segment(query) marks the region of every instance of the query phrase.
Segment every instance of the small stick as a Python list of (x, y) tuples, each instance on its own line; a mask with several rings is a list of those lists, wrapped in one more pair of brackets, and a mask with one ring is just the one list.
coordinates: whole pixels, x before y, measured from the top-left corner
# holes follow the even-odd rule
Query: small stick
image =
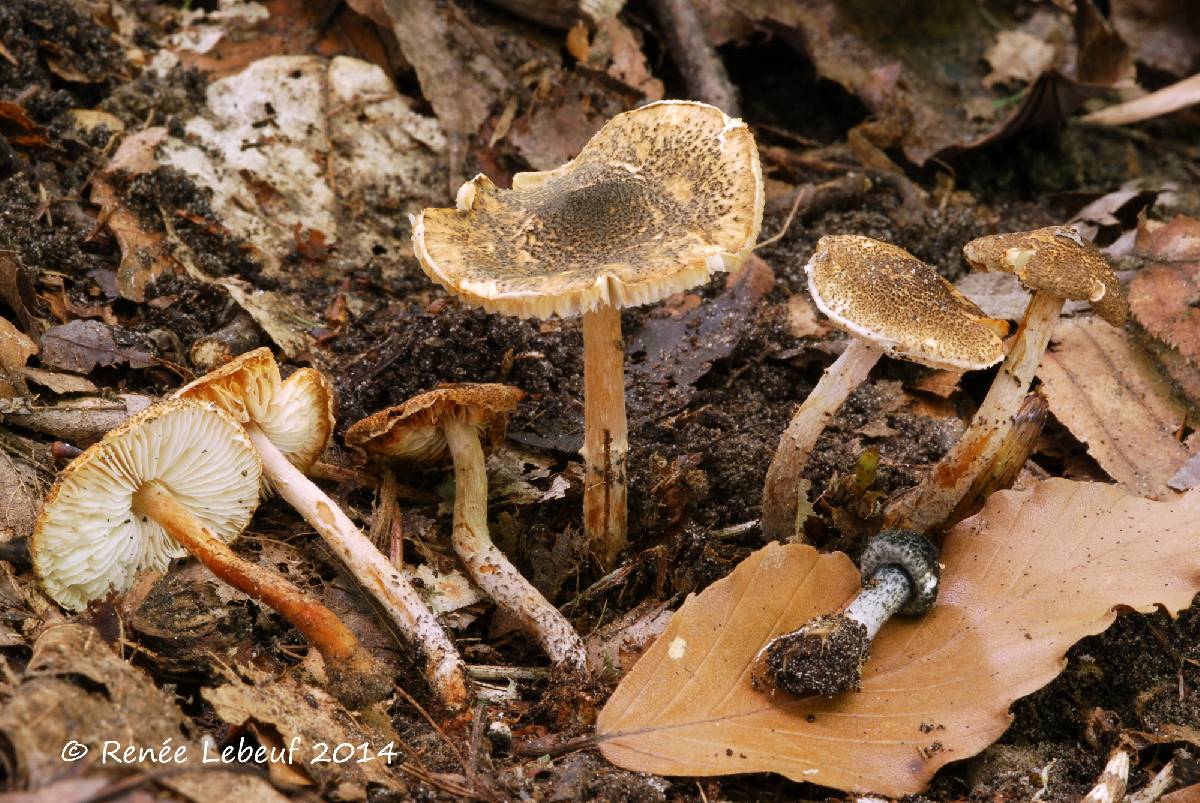
[(1125, 748), (1119, 748), (1112, 754), (1096, 784), (1088, 794), (1083, 798), (1082, 803), (1117, 803), (1124, 799), (1127, 784), (1130, 765), (1130, 754)]
[(717, 107), (733, 118), (740, 115), (740, 105), (737, 92), (730, 80), (724, 65), (705, 33), (695, 8), (690, 0), (651, 0), (650, 4), (657, 17), (670, 54), (684, 80), (691, 97)]

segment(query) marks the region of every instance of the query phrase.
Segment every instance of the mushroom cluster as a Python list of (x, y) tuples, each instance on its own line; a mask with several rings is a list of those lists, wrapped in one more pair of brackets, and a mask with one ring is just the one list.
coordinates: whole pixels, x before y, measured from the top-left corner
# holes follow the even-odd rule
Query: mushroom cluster
[[(338, 504), (307, 476), (334, 434), (334, 397), (322, 373), (302, 367), (284, 380), (272, 353), (264, 347), (235, 357), (110, 432), (69, 464), (43, 504), (30, 545), (34, 567), (47, 594), (71, 611), (132, 586), (139, 571), (164, 569), (172, 559), (192, 555), (220, 579), (284, 615), (322, 656), (331, 690), (351, 706), (382, 699), (393, 688), (372, 657), (333, 612), (288, 580), (238, 556), (229, 545), (250, 522), (262, 494), (278, 494), (306, 520), (396, 631), (424, 653), (426, 679), (447, 710), (458, 713), (472, 704), (465, 666), (452, 639), (418, 592), (409, 573), (378, 550)], [(460, 297), (489, 311), (528, 317), (581, 316), (584, 354), (583, 523), (593, 556), (608, 571), (626, 546), (627, 431), (620, 310), (694, 287), (719, 272), (736, 270), (755, 246), (763, 213), (764, 187), (755, 141), (745, 124), (702, 102), (665, 101), (616, 116), (571, 161), (551, 171), (517, 174), (506, 191), (481, 174), (459, 188), (455, 209), (427, 209), (413, 219), (413, 249), (427, 276)], [(896, 245), (853, 234), (822, 237), (805, 268), (809, 293), (818, 309), (849, 337), (843, 352), (824, 373), (784, 430), (765, 479), (760, 528), (769, 539), (795, 536), (805, 464), (830, 419), (883, 356), (956, 371), (982, 370), (1005, 361), (964, 436), (916, 489), (891, 503), (887, 528), (868, 542), (861, 558), (863, 590), (847, 605), (761, 647), (749, 679), (763, 691), (829, 695), (856, 688), (872, 640), (893, 614), (919, 615), (934, 605), (938, 588), (937, 531), (965, 505), (968, 488), (994, 488), (980, 476), (1010, 441), (1031, 442), (1045, 414), (1037, 396), (1026, 396), (1065, 300), (1088, 300), (1097, 315), (1119, 327), (1126, 313), (1121, 287), (1101, 253), (1066, 226), (975, 239), (963, 248), (972, 268), (1014, 273), (1034, 294), (1006, 356), (1007, 323), (991, 319), (930, 267)], [(360, 456), (414, 470), (453, 466), (454, 498), (450, 543), (472, 581), (564, 670), (586, 672), (585, 644), (568, 619), (531, 583), (489, 536), (485, 450), (498, 444), (523, 391), (499, 383), (440, 386), (353, 424), (344, 439)]]

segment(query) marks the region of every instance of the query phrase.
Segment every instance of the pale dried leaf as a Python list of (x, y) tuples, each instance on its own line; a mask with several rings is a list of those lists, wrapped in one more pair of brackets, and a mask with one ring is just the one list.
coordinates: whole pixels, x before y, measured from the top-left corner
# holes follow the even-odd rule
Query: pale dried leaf
[(942, 592), (933, 610), (922, 618), (890, 621), (875, 641), (860, 692), (831, 699), (769, 699), (750, 688), (748, 677), (751, 660), (765, 641), (845, 603), (857, 588), (856, 572), (844, 554), (821, 555), (808, 546), (772, 544), (752, 554), (727, 577), (685, 602), (665, 631), (624, 680), (601, 713), (597, 725), (603, 755), (621, 767), (670, 775), (712, 775), (765, 771), (844, 790), (898, 796), (920, 792), (941, 765), (978, 754), (1010, 725), (1010, 704), (1049, 682), (1064, 668), (1066, 650), (1079, 639), (1104, 630), (1116, 616), (1115, 608), (1183, 610), (1200, 588), (1200, 550), (1196, 549), (1194, 520), (1200, 510), (1200, 492), (1164, 504), (1129, 496), (1116, 486), (1051, 479), (1026, 492), (998, 492), (991, 497), (981, 513), (953, 528), (943, 546)]
[(1167, 483), (1190, 455), (1178, 437), (1188, 410), (1161, 375), (1150, 357), (1123, 332), (1095, 318), (1062, 319), (1056, 328), (1051, 348), (1045, 354), (1038, 374), (1043, 383), (1042, 390), (1055, 417), (1079, 439), (1106, 472), (1133, 493), (1158, 499), (1173, 493)]
[(94, 393), (98, 392), (97, 386), (87, 378), (73, 374), (62, 373), (26, 366), (22, 371), (23, 376), (32, 382), (48, 389), (57, 394)]
[(1056, 59), (1056, 49), (1051, 45), (1024, 31), (1016, 30), (998, 32), (995, 41), (985, 55), (992, 72), (983, 79), (984, 85), (990, 87), (1014, 82), (1025, 83), (1032, 81), (1053, 65)]

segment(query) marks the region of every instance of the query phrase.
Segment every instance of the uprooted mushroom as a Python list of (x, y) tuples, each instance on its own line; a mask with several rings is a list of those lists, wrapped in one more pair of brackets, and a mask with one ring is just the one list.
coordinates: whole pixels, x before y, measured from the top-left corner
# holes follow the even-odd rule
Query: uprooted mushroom
[(460, 709), (468, 705), (468, 688), (462, 661), (453, 643), (406, 576), (397, 570), (332, 500), (304, 474), (324, 448), (333, 430), (332, 393), (322, 374), (312, 369), (300, 369), (281, 382), (278, 366), (267, 348), (249, 352), (179, 390), (176, 396), (210, 401), (232, 415), (243, 427), (262, 461), (264, 480), (312, 525), (365, 591), (380, 604), (392, 622), (425, 653), (427, 679), (447, 708)]
[(523, 394), (515, 388), (499, 384), (464, 384), (446, 386), (418, 395), (400, 405), (383, 410), (353, 425), (346, 433), (346, 442), (373, 455), (413, 464), (439, 464), (449, 455), (454, 464), (455, 494), (452, 544), (474, 580), (499, 607), (514, 615), (525, 631), (536, 638), (556, 664), (582, 671), (586, 657), (583, 642), (566, 618), (529, 582), (491, 540), (487, 522), (487, 478), (482, 441), (493, 443), (502, 439), (507, 419)]
[(513, 175), (512, 190), (499, 190), (482, 174), (459, 188), (456, 209), (427, 209), (414, 219), (413, 248), (426, 274), (449, 290), (488, 311), (531, 317), (583, 315), (584, 359), (584, 525), (594, 556), (608, 569), (626, 544), (626, 466), (627, 442), (620, 307), (651, 303), (704, 282), (715, 272), (735, 270), (749, 254), (758, 235), (765, 200), (756, 142), (746, 125), (711, 106), (689, 101), (666, 101), (613, 117), (584, 147), (575, 159), (553, 170)]
[(823, 236), (805, 269), (812, 300), (834, 325), (852, 335), (844, 352), (827, 370), (791, 420), (781, 439), (768, 471), (763, 497), (762, 530), (769, 538), (786, 539), (795, 533), (802, 469), (830, 418), (885, 354), (932, 367), (976, 371), (998, 363), (1003, 357), (1002, 344), (995, 330), (1007, 331), (1006, 323), (991, 320), (930, 267), (899, 247), (859, 235)]
[(978, 476), (993, 460), (1013, 425), (1014, 417), (1031, 385), (1066, 300), (1088, 300), (1096, 314), (1113, 326), (1123, 325), (1128, 307), (1118, 280), (1102, 254), (1070, 226), (1053, 226), (1031, 231), (987, 236), (969, 242), (963, 249), (968, 263), (976, 269), (1014, 273), (1033, 293), (1009, 353), (965, 433), (914, 490), (898, 499), (887, 513), (887, 525), (925, 533), (942, 525)]
[(190, 400), (172, 400), (154, 406), (129, 419), (71, 462), (46, 498), (29, 545), (36, 574), (48, 595), (69, 610), (80, 610), (111, 591), (126, 592), (142, 570), (164, 570), (171, 559), (191, 553), (223, 581), (281, 613), (321, 652), (332, 691), (350, 706), (385, 698), (391, 691), (391, 682), (350, 631), (329, 609), (284, 578), (239, 558), (227, 545), (244, 530), (258, 505), (261, 464), (246, 434), (233, 419), (214, 405)]

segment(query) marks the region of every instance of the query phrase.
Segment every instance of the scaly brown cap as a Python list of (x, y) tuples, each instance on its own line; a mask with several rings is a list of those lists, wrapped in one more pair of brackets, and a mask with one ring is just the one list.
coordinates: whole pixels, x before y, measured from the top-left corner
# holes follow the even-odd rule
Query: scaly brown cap
[(1123, 326), (1127, 312), (1127, 304), (1120, 283), (1105, 258), (1092, 243), (1084, 239), (1071, 226), (1052, 226), (1030, 231), (986, 236), (967, 243), (963, 250), (968, 263), (976, 269), (1014, 273), (1025, 286), (1035, 291), (1042, 291), (1070, 300), (1089, 301), (1095, 313), (1115, 327)]
[(259, 426), (276, 447), (301, 471), (307, 471), (324, 450), (332, 434), (335, 422), (332, 390), (324, 376), (312, 368), (299, 369), (282, 382), (278, 366), (269, 349), (259, 348), (239, 356), (217, 369), (185, 386), (174, 394), (176, 398), (196, 398), (216, 404), (241, 423), (253, 423)]
[(212, 533), (228, 543), (246, 528), (259, 501), (260, 461), (244, 430), (234, 419), (214, 405), (198, 401), (174, 399), (159, 403), (130, 418), (68, 464), (44, 502), (29, 544), (34, 569), (45, 592), (66, 609), (79, 610), (111, 591), (127, 591), (141, 571), (165, 569), (170, 560), (187, 554), (156, 522), (132, 512), (132, 496), (144, 483), (157, 479)]
[(620, 307), (650, 303), (700, 284), (715, 272), (736, 270), (757, 242), (765, 198), (756, 144), (746, 124), (709, 105), (688, 101), (664, 101), (618, 115), (597, 132), (574, 160), (553, 170), (514, 175), (512, 190), (500, 190), (482, 174), (459, 188), (456, 209), (426, 209), (413, 220), (413, 250), (430, 278), (484, 310), (528, 317), (571, 316), (608, 303)]
[(1002, 341), (993, 330), (998, 324), (922, 261), (897, 246), (859, 235), (823, 236), (806, 267), (809, 290), (815, 304), (836, 326), (877, 345), (888, 354), (932, 367), (956, 370), (978, 370), (999, 362), (1004, 356)]
[(474, 423), (483, 443), (495, 445), (502, 440), (508, 417), (525, 394), (521, 390), (507, 385), (490, 383), (448, 385), (420, 394), (399, 405), (384, 409), (356, 423), (347, 430), (345, 438), (348, 445), (362, 449), (370, 454), (412, 463), (431, 464), (443, 462), (449, 451), (440, 424), (448, 418)]

